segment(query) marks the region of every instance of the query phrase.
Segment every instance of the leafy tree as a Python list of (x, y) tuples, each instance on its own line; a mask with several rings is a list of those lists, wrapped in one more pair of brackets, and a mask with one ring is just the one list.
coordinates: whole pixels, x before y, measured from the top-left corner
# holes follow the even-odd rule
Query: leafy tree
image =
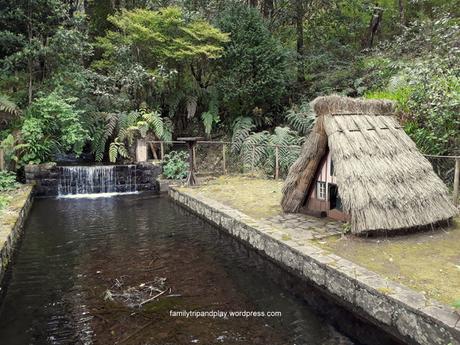
[(4, 70), (10, 73), (20, 72), (27, 74), (27, 97), (29, 105), (33, 99), (35, 81), (41, 81), (46, 74), (47, 64), (45, 53), (49, 38), (52, 37), (60, 23), (65, 17), (68, 9), (64, 2), (57, 0), (0, 0), (0, 9), (0, 45), (3, 49), (0, 53), (0, 59), (2, 59)]
[[(211, 61), (221, 56), (223, 52), (223, 44), (229, 40), (228, 36), (202, 19), (186, 17), (182, 10), (177, 7), (168, 7), (157, 11), (144, 9), (126, 10), (108, 18), (116, 30), (108, 31), (106, 35), (98, 39), (98, 43), (103, 51), (103, 58), (94, 65), (108, 74), (117, 74), (117, 70), (122, 72), (118, 80), (123, 82), (131, 77), (137, 77), (136, 82), (129, 83), (134, 86), (130, 93), (131, 97), (136, 100), (137, 109), (143, 101), (154, 107), (159, 106), (179, 123), (180, 117), (177, 111), (182, 104), (185, 111), (181, 114), (189, 120), (193, 118), (198, 109), (212, 111), (216, 108), (211, 109), (210, 102), (211, 97), (209, 89), (211, 85), (208, 72)], [(213, 122), (217, 119), (214, 111)]]
[(226, 47), (225, 52), (219, 64), (221, 76), (217, 85), (221, 96), (221, 105), (225, 108), (227, 125), (231, 123), (237, 116), (249, 116), (260, 123), (268, 124), (273, 121), (274, 114), (280, 110), (282, 103), (282, 99), (286, 94), (289, 81), (288, 65), (289, 57), (288, 50), (282, 47), (280, 43), (269, 31), (266, 24), (261, 16), (256, 10), (240, 5), (228, 6), (218, 19), (218, 26), (225, 32), (229, 32), (231, 40)]

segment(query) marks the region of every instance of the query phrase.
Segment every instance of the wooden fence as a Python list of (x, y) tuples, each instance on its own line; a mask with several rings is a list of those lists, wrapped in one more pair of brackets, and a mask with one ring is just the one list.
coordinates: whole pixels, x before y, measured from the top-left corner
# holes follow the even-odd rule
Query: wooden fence
[[(254, 172), (256, 167), (255, 156), (255, 149), (257, 146), (274, 147), (274, 158), (275, 160), (274, 173), (273, 175), (275, 179), (279, 179), (281, 175), (280, 166), (280, 148), (293, 148), (300, 149), (300, 146), (296, 145), (276, 145), (267, 144), (263, 145), (251, 145), (252, 149), (252, 157), (250, 166), (251, 172)], [(162, 161), (165, 155), (165, 145), (174, 144), (187, 144), (183, 141), (149, 141), (148, 143), (154, 159), (158, 159)], [(197, 146), (202, 145), (222, 145), (222, 166), (224, 173), (227, 173), (227, 161), (228, 147), (233, 143), (224, 141), (197, 141)], [(159, 157), (156, 152), (159, 148)], [(196, 155), (196, 150), (194, 150), (193, 154)], [(196, 162), (196, 159), (193, 160)]]

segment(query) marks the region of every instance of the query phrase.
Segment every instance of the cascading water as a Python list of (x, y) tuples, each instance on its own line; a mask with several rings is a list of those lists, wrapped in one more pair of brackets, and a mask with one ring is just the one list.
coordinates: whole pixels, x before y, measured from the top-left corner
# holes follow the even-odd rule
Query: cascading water
[(99, 194), (128, 193), (137, 192), (136, 165), (126, 165), (124, 166), (63, 166), (59, 168), (58, 196), (75, 196)]

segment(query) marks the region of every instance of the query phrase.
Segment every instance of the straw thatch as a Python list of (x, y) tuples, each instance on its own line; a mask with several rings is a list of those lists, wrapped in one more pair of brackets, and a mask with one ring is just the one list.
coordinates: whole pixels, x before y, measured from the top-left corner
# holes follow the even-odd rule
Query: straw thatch
[[(334, 165), (335, 177), (343, 207), (343, 211), (350, 216), (352, 233), (363, 233), (375, 231), (402, 230), (409, 230), (447, 220), (458, 212), (449, 199), (447, 188), (434, 172), (430, 163), (417, 149), (415, 144), (407, 135), (393, 116), (393, 105), (390, 101), (378, 100), (371, 101), (337, 96), (315, 98), (312, 105), (318, 117), (318, 122), (323, 123)], [(318, 158), (311, 152), (316, 148), (307, 146), (316, 141), (316, 133), (312, 133), (308, 139), (299, 158), (291, 168), (283, 190), (282, 208), (287, 212), (296, 212), (302, 207), (315, 175), (308, 174), (309, 181), (303, 181), (305, 174), (303, 170), (313, 162), (317, 169)], [(303, 188), (303, 199), (299, 196)], [(326, 150), (321, 149), (322, 155)]]

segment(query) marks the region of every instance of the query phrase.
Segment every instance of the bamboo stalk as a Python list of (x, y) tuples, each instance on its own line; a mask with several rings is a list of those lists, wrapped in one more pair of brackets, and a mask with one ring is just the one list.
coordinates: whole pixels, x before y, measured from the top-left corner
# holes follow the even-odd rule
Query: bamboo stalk
[(160, 142), (160, 158), (163, 162), (164, 158), (164, 143), (162, 142)]

